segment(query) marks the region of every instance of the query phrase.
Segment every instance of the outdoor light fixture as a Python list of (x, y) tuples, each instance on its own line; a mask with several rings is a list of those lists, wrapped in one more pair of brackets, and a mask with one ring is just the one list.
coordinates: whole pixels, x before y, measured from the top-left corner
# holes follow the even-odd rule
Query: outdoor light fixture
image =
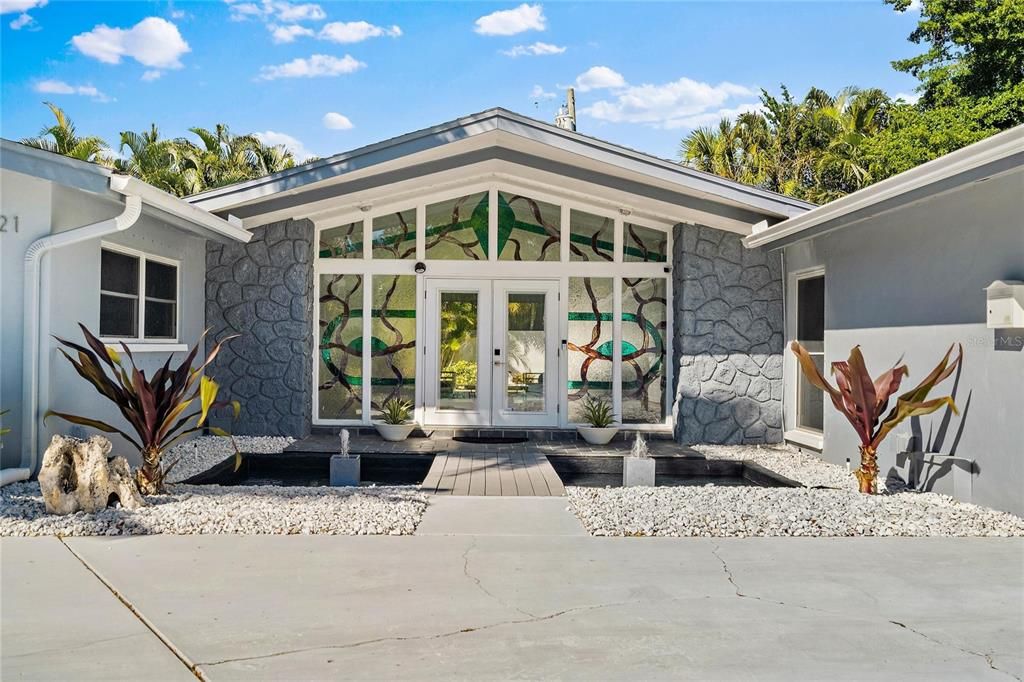
[(987, 328), (1024, 328), (1024, 281), (1012, 280), (997, 280), (985, 288), (987, 301)]
[(414, 272), (417, 274), (422, 274), (426, 272), (426, 267), (425, 263), (421, 262), (416, 262), (414, 266)]

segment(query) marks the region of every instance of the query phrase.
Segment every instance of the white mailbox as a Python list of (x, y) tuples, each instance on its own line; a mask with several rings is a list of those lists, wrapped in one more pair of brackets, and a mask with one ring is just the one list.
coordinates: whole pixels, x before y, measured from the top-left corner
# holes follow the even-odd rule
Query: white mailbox
[(1003, 281), (997, 280), (985, 288), (987, 299), (987, 328), (1024, 328), (1024, 281), (1013, 280)]

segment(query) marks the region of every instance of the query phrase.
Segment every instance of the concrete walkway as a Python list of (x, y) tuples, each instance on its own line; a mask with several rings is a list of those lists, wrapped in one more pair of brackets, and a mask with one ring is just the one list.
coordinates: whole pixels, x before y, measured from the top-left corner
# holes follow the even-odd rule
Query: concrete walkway
[[(463, 535), (450, 522), (460, 509), (440, 509), (435, 534), (405, 537), (255, 536), (162, 536), (110, 539), (3, 539), (0, 543), (2, 578), (2, 679), (189, 679), (189, 664), (205, 679), (506, 679), (510, 678), (782, 680), (835, 679), (1009, 680), (1024, 675), (1024, 542), (1018, 539), (667, 539), (596, 538), (565, 533), (542, 535)], [(515, 516), (521, 508), (491, 506), (488, 513)], [(105, 586), (101, 578), (116, 590), (134, 612)], [(553, 508), (537, 515), (558, 518)]]

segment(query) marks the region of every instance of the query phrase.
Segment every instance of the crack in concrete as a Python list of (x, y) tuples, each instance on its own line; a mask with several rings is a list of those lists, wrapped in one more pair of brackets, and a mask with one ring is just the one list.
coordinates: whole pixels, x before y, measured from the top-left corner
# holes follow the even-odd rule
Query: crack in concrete
[(469, 554), (476, 549), (477, 542), (477, 538), (474, 536), (470, 545), (462, 555), (464, 576), (470, 579), (476, 586), (479, 590), (496, 602), (504, 607), (515, 611), (529, 618), (536, 618), (537, 615), (513, 605), (507, 602), (490, 591), (483, 585), (481, 579), (477, 577), (469, 572)]
[[(736, 581), (734, 575), (725, 560), (720, 554), (720, 545), (715, 545), (710, 552), (720, 561), (724, 573), (728, 581), (733, 588), (737, 597), (751, 599), (786, 607), (802, 609), (835, 616), (849, 616), (849, 614), (822, 609), (800, 604), (793, 604), (744, 593)], [(891, 620), (885, 620), (889, 624), (894, 625), (913, 633), (939, 646), (952, 648), (966, 655), (983, 658), (992, 670), (1006, 675), (1021, 682), (1022, 678), (996, 666), (991, 654), (966, 649), (953, 644), (936, 639), (899, 621)]]
[(381, 637), (339, 645), (324, 645), (292, 649), (261, 655), (226, 659), (210, 662), (200, 662), (195, 665), (212, 667), (229, 663), (259, 660), (315, 651), (338, 651), (352, 649), (384, 642), (405, 642), (443, 639), (464, 634), (483, 631), (509, 625), (529, 624), (551, 620), (570, 614), (620, 606), (632, 603), (632, 600), (576, 607), (541, 616), (534, 616), (529, 618), (505, 620), (477, 627), (464, 628), (426, 635)]
[(58, 535), (56, 539), (105, 587), (110, 591), (113, 596), (125, 606), (134, 617), (148, 630), (196, 677), (201, 681), (206, 682), (207, 678), (189, 658), (165, 636), (123, 595), (90, 564), (69, 545), (65, 542), (63, 537)]

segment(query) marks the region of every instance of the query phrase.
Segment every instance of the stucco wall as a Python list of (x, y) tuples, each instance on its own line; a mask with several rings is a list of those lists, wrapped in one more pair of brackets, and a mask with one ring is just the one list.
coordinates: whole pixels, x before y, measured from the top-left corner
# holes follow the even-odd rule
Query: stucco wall
[(312, 408), (312, 353), (313, 224), (308, 221), (284, 221), (253, 229), (253, 239), (247, 244), (220, 245), (211, 243), (207, 249), (207, 288), (206, 321), (211, 328), (210, 343), (231, 334), (240, 335), (225, 345), (209, 372), (222, 386), (226, 395), (242, 403), (241, 418), (229, 426), (236, 434), (305, 436), (310, 432)]
[[(1020, 429), (1024, 410), (1024, 351), (994, 351), (994, 331), (985, 327), (986, 300), (983, 288), (996, 279), (1024, 279), (1024, 172), (1017, 172), (904, 208), (784, 249), (786, 269), (790, 272), (816, 266), (825, 266), (825, 351), (827, 363), (846, 358), (851, 347), (860, 343), (871, 372), (876, 374), (902, 358), (911, 370), (907, 385), (914, 386), (935, 364), (952, 342), (964, 344), (964, 368), (957, 384), (951, 378), (932, 395), (944, 395), (954, 389), (961, 416), (943, 413), (906, 422), (882, 444), (880, 470), (907, 475), (904, 459), (896, 457), (898, 436), (919, 435), (925, 449), (976, 460), (971, 492), (975, 502), (1024, 514), (1024, 438)], [(833, 462), (857, 461), (857, 440), (847, 421), (826, 404), (823, 458)], [(953, 494), (953, 468), (924, 471), (919, 486)], [(786, 355), (786, 376), (796, 370), (793, 361)], [(962, 483), (956, 495), (967, 497)]]
[(770, 443), (782, 440), (782, 334), (783, 320), (781, 268), (779, 254), (743, 248), (740, 235), (701, 226), (677, 225), (674, 232), (673, 279), (677, 382), (674, 410), (677, 441), (684, 443)]
[[(180, 261), (179, 341), (191, 346), (202, 332), (204, 319), (205, 240), (145, 215), (130, 230), (106, 237), (102, 241), (129, 247), (146, 253)], [(51, 263), (50, 333), (79, 343), (82, 339), (78, 324), (82, 321), (94, 334), (98, 332), (101, 240), (92, 240), (52, 252)], [(49, 362), (41, 377), (49, 386), (50, 402), (42, 407), (102, 419), (126, 429), (127, 425), (117, 410), (80, 377), (57, 349), (57, 343), (45, 338), (43, 351)], [(53, 231), (61, 231), (118, 215), (124, 209), (122, 204), (62, 186), (53, 186)], [(137, 365), (149, 375), (166, 361), (168, 352), (141, 352), (134, 352)], [(66, 434), (73, 428), (70, 424), (51, 417), (41, 432), (41, 447), (45, 447), (54, 433)], [(137, 463), (137, 452), (125, 441), (116, 435), (104, 434), (114, 443), (113, 453), (124, 455), (133, 463)], [(174, 353), (174, 361), (182, 360), (185, 353)]]
[[(0, 213), (8, 219), (5, 232), (0, 233), (0, 350), (0, 408), (11, 411), (1, 419), (3, 426), (12, 430), (2, 438), (3, 446), (0, 455), (3, 468), (20, 466), (23, 423), (22, 400), (22, 352), (24, 321), (23, 307), (24, 253), (31, 243), (49, 232), (51, 208), (50, 183), (4, 169), (0, 174)], [(18, 217), (18, 232), (14, 231), (14, 218)]]

